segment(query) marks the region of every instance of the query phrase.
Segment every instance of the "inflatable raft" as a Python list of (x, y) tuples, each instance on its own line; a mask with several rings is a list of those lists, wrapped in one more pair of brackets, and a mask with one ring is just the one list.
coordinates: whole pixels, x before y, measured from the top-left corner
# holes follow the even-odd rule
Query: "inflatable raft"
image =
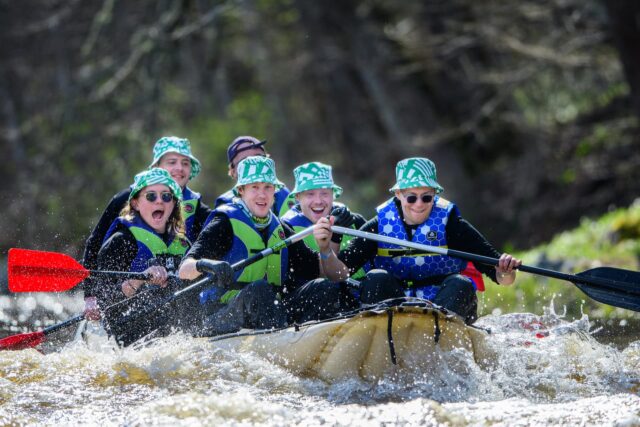
[(329, 382), (356, 377), (366, 380), (374, 380), (406, 371), (428, 373), (441, 368), (443, 359), (447, 353), (457, 349), (465, 350), (479, 365), (485, 365), (491, 358), (485, 342), (488, 331), (466, 325), (460, 317), (433, 305), (429, 301), (413, 298), (392, 300), (345, 317), (319, 322), (315, 322), (273, 331), (250, 331), (210, 338), (216, 347), (235, 352), (252, 352), (299, 375), (316, 377)]

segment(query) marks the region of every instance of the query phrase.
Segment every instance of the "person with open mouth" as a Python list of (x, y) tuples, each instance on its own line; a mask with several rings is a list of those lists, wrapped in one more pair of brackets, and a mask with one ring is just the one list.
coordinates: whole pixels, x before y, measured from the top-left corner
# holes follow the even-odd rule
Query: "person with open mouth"
[[(197, 238), (211, 212), (210, 208), (202, 202), (201, 195), (188, 187), (188, 183), (199, 175), (201, 165), (198, 159), (192, 154), (190, 140), (174, 136), (163, 136), (156, 141), (153, 148), (153, 159), (149, 166), (149, 169), (156, 167), (167, 170), (172, 178), (176, 181), (182, 192), (182, 217), (184, 221), (186, 237), (192, 242)], [(116, 194), (112, 198), (86, 242), (83, 260), (83, 266), (88, 269), (96, 269), (98, 253), (104, 241), (105, 236), (111, 225), (129, 201), (132, 188), (128, 187)], [(97, 320), (101, 317), (97, 304), (95, 285), (94, 280), (86, 279), (83, 285), (85, 300), (85, 318)]]
[[(96, 289), (98, 307), (109, 307), (118, 302), (142, 292), (146, 288), (150, 288), (149, 297), (140, 298), (139, 307), (151, 304), (160, 297), (160, 293), (154, 293), (154, 288), (166, 288), (169, 282), (169, 273), (176, 270), (182, 258), (191, 245), (186, 237), (181, 207), (182, 191), (179, 185), (165, 169), (153, 168), (136, 175), (133, 183), (127, 204), (107, 231), (104, 242), (98, 254), (97, 266), (101, 270), (110, 271), (141, 272), (147, 275), (148, 280), (128, 279), (123, 281), (116, 276), (103, 277)], [(127, 325), (131, 330), (122, 339), (125, 345), (158, 328), (168, 324), (167, 318), (150, 318), (142, 325)], [(106, 319), (105, 326), (108, 331), (115, 326), (113, 321), (121, 314), (115, 310), (110, 319)]]
[[(296, 204), (281, 218), (283, 222), (291, 227), (297, 232), (317, 223), (320, 218), (334, 216), (334, 225), (351, 228), (358, 229), (366, 222), (363, 216), (357, 213), (352, 213), (346, 205), (335, 201), (343, 192), (342, 188), (334, 183), (331, 166), (318, 162), (309, 162), (296, 167), (293, 172), (295, 180), (295, 186), (291, 194), (295, 196)], [(340, 302), (343, 312), (357, 307), (357, 290), (343, 281), (333, 285), (339, 287)], [(337, 253), (348, 244), (352, 237), (334, 233), (330, 244), (333, 250)], [(312, 234), (304, 239), (305, 244), (315, 251), (320, 251)], [(355, 280), (363, 278), (370, 265), (366, 265), (350, 276)]]

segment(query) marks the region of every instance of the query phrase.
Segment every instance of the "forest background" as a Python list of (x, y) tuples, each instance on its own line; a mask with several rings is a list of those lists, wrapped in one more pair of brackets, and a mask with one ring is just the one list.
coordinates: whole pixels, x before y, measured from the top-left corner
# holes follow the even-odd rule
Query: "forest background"
[(233, 184), (226, 174), (226, 148), (235, 136), (249, 134), (269, 141), (267, 148), (277, 163), (279, 178), (292, 186), (292, 167), (314, 159), (333, 165), (335, 181), (346, 189), (342, 200), (367, 218), (373, 216), (374, 207), (384, 201), (394, 180), (394, 163), (408, 156), (427, 156), (436, 162), (445, 197), (458, 203), (463, 214), (500, 249), (523, 250), (548, 240), (561, 231), (576, 226), (583, 217), (597, 217), (617, 207), (629, 206), (640, 193), (640, 143), (637, 132), (640, 113), (640, 2), (629, 0), (432, 0), (428, 1), (354, 0), (313, 1), (309, 0), (142, 0), (138, 1), (0, 0), (0, 142), (4, 156), (0, 192), (0, 254), (13, 247), (59, 251), (80, 258), (85, 240), (112, 195), (131, 183), (133, 175), (149, 165), (154, 141), (165, 134), (190, 138), (195, 155), (203, 162), (203, 173), (190, 185), (210, 203)]

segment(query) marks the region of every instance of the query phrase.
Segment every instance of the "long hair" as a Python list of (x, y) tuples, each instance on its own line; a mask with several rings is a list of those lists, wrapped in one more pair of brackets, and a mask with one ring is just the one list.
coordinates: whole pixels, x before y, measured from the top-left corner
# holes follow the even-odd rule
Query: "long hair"
[[(179, 235), (184, 237), (186, 234), (185, 224), (182, 215), (181, 201), (174, 198), (175, 204), (170, 216), (167, 221), (166, 231), (173, 235)], [(130, 199), (120, 213), (120, 216), (126, 220), (131, 221), (141, 214), (131, 206), (131, 200)], [(139, 192), (132, 200), (140, 197), (141, 192)]]

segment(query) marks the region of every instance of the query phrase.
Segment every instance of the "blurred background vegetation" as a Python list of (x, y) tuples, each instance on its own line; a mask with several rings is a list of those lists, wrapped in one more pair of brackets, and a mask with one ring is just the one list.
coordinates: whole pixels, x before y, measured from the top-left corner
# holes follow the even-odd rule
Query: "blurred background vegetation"
[[(225, 148), (236, 135), (248, 134), (269, 140), (267, 147), (278, 164), (280, 179), (292, 185), (292, 167), (313, 159), (333, 164), (336, 181), (345, 188), (344, 201), (369, 218), (394, 182), (394, 163), (407, 156), (425, 156), (435, 160), (446, 197), (457, 202), (465, 216), (499, 248), (520, 251), (528, 262), (556, 262), (564, 270), (579, 269), (590, 263), (619, 264), (623, 258), (629, 268), (638, 268), (638, 220), (618, 235), (634, 249), (619, 259), (604, 236), (590, 234), (597, 218), (611, 211), (623, 223), (631, 211), (616, 211), (631, 204), (640, 194), (640, 146), (637, 133), (640, 114), (640, 3), (632, 0), (402, 0), (252, 0), (109, 0), (88, 2), (77, 0), (0, 0), (0, 139), (5, 155), (1, 177), (0, 252), (16, 247), (59, 251), (80, 257), (87, 236), (112, 195), (129, 184), (134, 174), (149, 165), (153, 143), (163, 134), (188, 137), (204, 170), (191, 186), (202, 193), (209, 204), (232, 184), (226, 174)], [(553, 293), (552, 284), (524, 286), (517, 291), (494, 288), (485, 297), (486, 308), (519, 309), (524, 293)], [(560, 232), (578, 227), (583, 232), (567, 242)], [(545, 251), (539, 245), (554, 239)]]

